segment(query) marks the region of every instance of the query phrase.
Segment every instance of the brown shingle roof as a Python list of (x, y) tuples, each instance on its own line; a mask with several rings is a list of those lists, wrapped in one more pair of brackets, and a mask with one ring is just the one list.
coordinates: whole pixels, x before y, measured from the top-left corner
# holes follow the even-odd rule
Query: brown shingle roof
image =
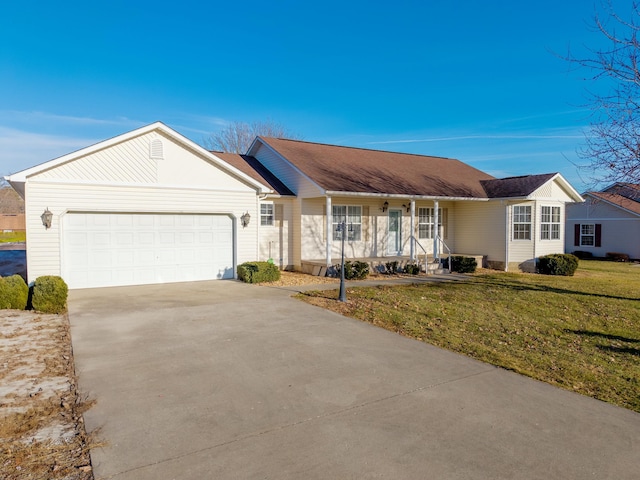
[(24, 201), (14, 189), (8, 186), (4, 187), (0, 187), (0, 214), (17, 214), (24, 213)]
[(640, 215), (640, 201), (634, 200), (625, 196), (620, 195), (615, 193), (601, 192), (587, 192), (587, 194), (599, 199), (604, 200), (627, 210)]
[(495, 179), (481, 182), (489, 198), (525, 197), (531, 194), (556, 175), (554, 172), (549, 174), (544, 174), (523, 176), (511, 177), (500, 179)]
[(274, 149), (322, 188), (327, 191), (447, 197), (482, 198), (488, 197), (480, 182), (495, 178), (458, 160), (452, 159), (321, 144), (292, 140), (260, 137), (262, 141)]
[(602, 193), (610, 193), (619, 195), (627, 198), (633, 200), (640, 201), (640, 185), (619, 182), (603, 190), (602, 189)]
[(294, 195), (288, 187), (277, 178), (255, 158), (247, 155), (242, 155), (231, 153), (211, 152), (215, 155), (255, 180), (265, 185), (270, 187), (276, 192), (281, 195)]

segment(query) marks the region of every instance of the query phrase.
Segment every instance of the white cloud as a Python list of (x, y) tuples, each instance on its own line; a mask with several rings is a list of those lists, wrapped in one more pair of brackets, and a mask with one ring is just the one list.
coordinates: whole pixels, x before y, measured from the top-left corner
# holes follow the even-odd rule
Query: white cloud
[(77, 137), (62, 135), (42, 134), (6, 127), (0, 125), (0, 175), (5, 175), (17, 172), (95, 143), (99, 141), (94, 138), (86, 137)]

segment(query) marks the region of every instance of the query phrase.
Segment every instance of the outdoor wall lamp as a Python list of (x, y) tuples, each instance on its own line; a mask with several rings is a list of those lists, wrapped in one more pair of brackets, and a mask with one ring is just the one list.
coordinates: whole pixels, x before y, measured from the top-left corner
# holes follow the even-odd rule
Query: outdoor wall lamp
[(42, 222), (46, 229), (50, 228), (52, 224), (52, 219), (53, 215), (51, 211), (47, 207), (41, 216), (41, 218)]
[(247, 212), (240, 217), (242, 227), (245, 228), (249, 225), (250, 221), (250, 214)]
[(389, 206), (389, 205), (388, 201), (385, 201), (382, 206), (381, 208), (382, 212), (386, 212)]
[(410, 205), (403, 204), (402, 206), (405, 208), (407, 213), (409, 213), (411, 208)]

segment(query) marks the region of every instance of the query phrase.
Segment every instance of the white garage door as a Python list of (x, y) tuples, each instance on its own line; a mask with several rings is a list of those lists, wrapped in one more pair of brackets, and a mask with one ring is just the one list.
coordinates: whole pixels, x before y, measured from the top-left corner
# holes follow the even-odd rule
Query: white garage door
[(183, 214), (71, 213), (64, 216), (63, 227), (62, 264), (63, 276), (70, 288), (82, 288), (234, 278), (233, 251), (233, 219), (225, 215)]

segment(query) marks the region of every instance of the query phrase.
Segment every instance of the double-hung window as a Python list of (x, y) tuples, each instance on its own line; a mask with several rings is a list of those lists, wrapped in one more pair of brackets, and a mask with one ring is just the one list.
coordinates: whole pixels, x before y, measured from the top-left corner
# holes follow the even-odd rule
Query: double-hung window
[(595, 246), (595, 224), (580, 224), (580, 246)]
[(341, 228), (342, 222), (346, 223), (347, 236), (344, 238), (349, 241), (361, 241), (362, 223), (362, 206), (333, 205), (332, 208), (333, 236), (333, 240), (342, 240), (342, 235), (343, 233)]
[(515, 205), (517, 206), (513, 206), (513, 240), (531, 240), (531, 206)]
[(260, 226), (274, 226), (274, 203), (260, 203)]
[[(434, 239), (435, 212), (435, 208), (418, 208), (418, 239)], [(443, 224), (443, 211), (440, 207), (438, 210), (438, 226), (441, 228)]]
[(554, 206), (542, 206), (541, 213), (541, 240), (556, 240), (560, 239), (560, 207)]

